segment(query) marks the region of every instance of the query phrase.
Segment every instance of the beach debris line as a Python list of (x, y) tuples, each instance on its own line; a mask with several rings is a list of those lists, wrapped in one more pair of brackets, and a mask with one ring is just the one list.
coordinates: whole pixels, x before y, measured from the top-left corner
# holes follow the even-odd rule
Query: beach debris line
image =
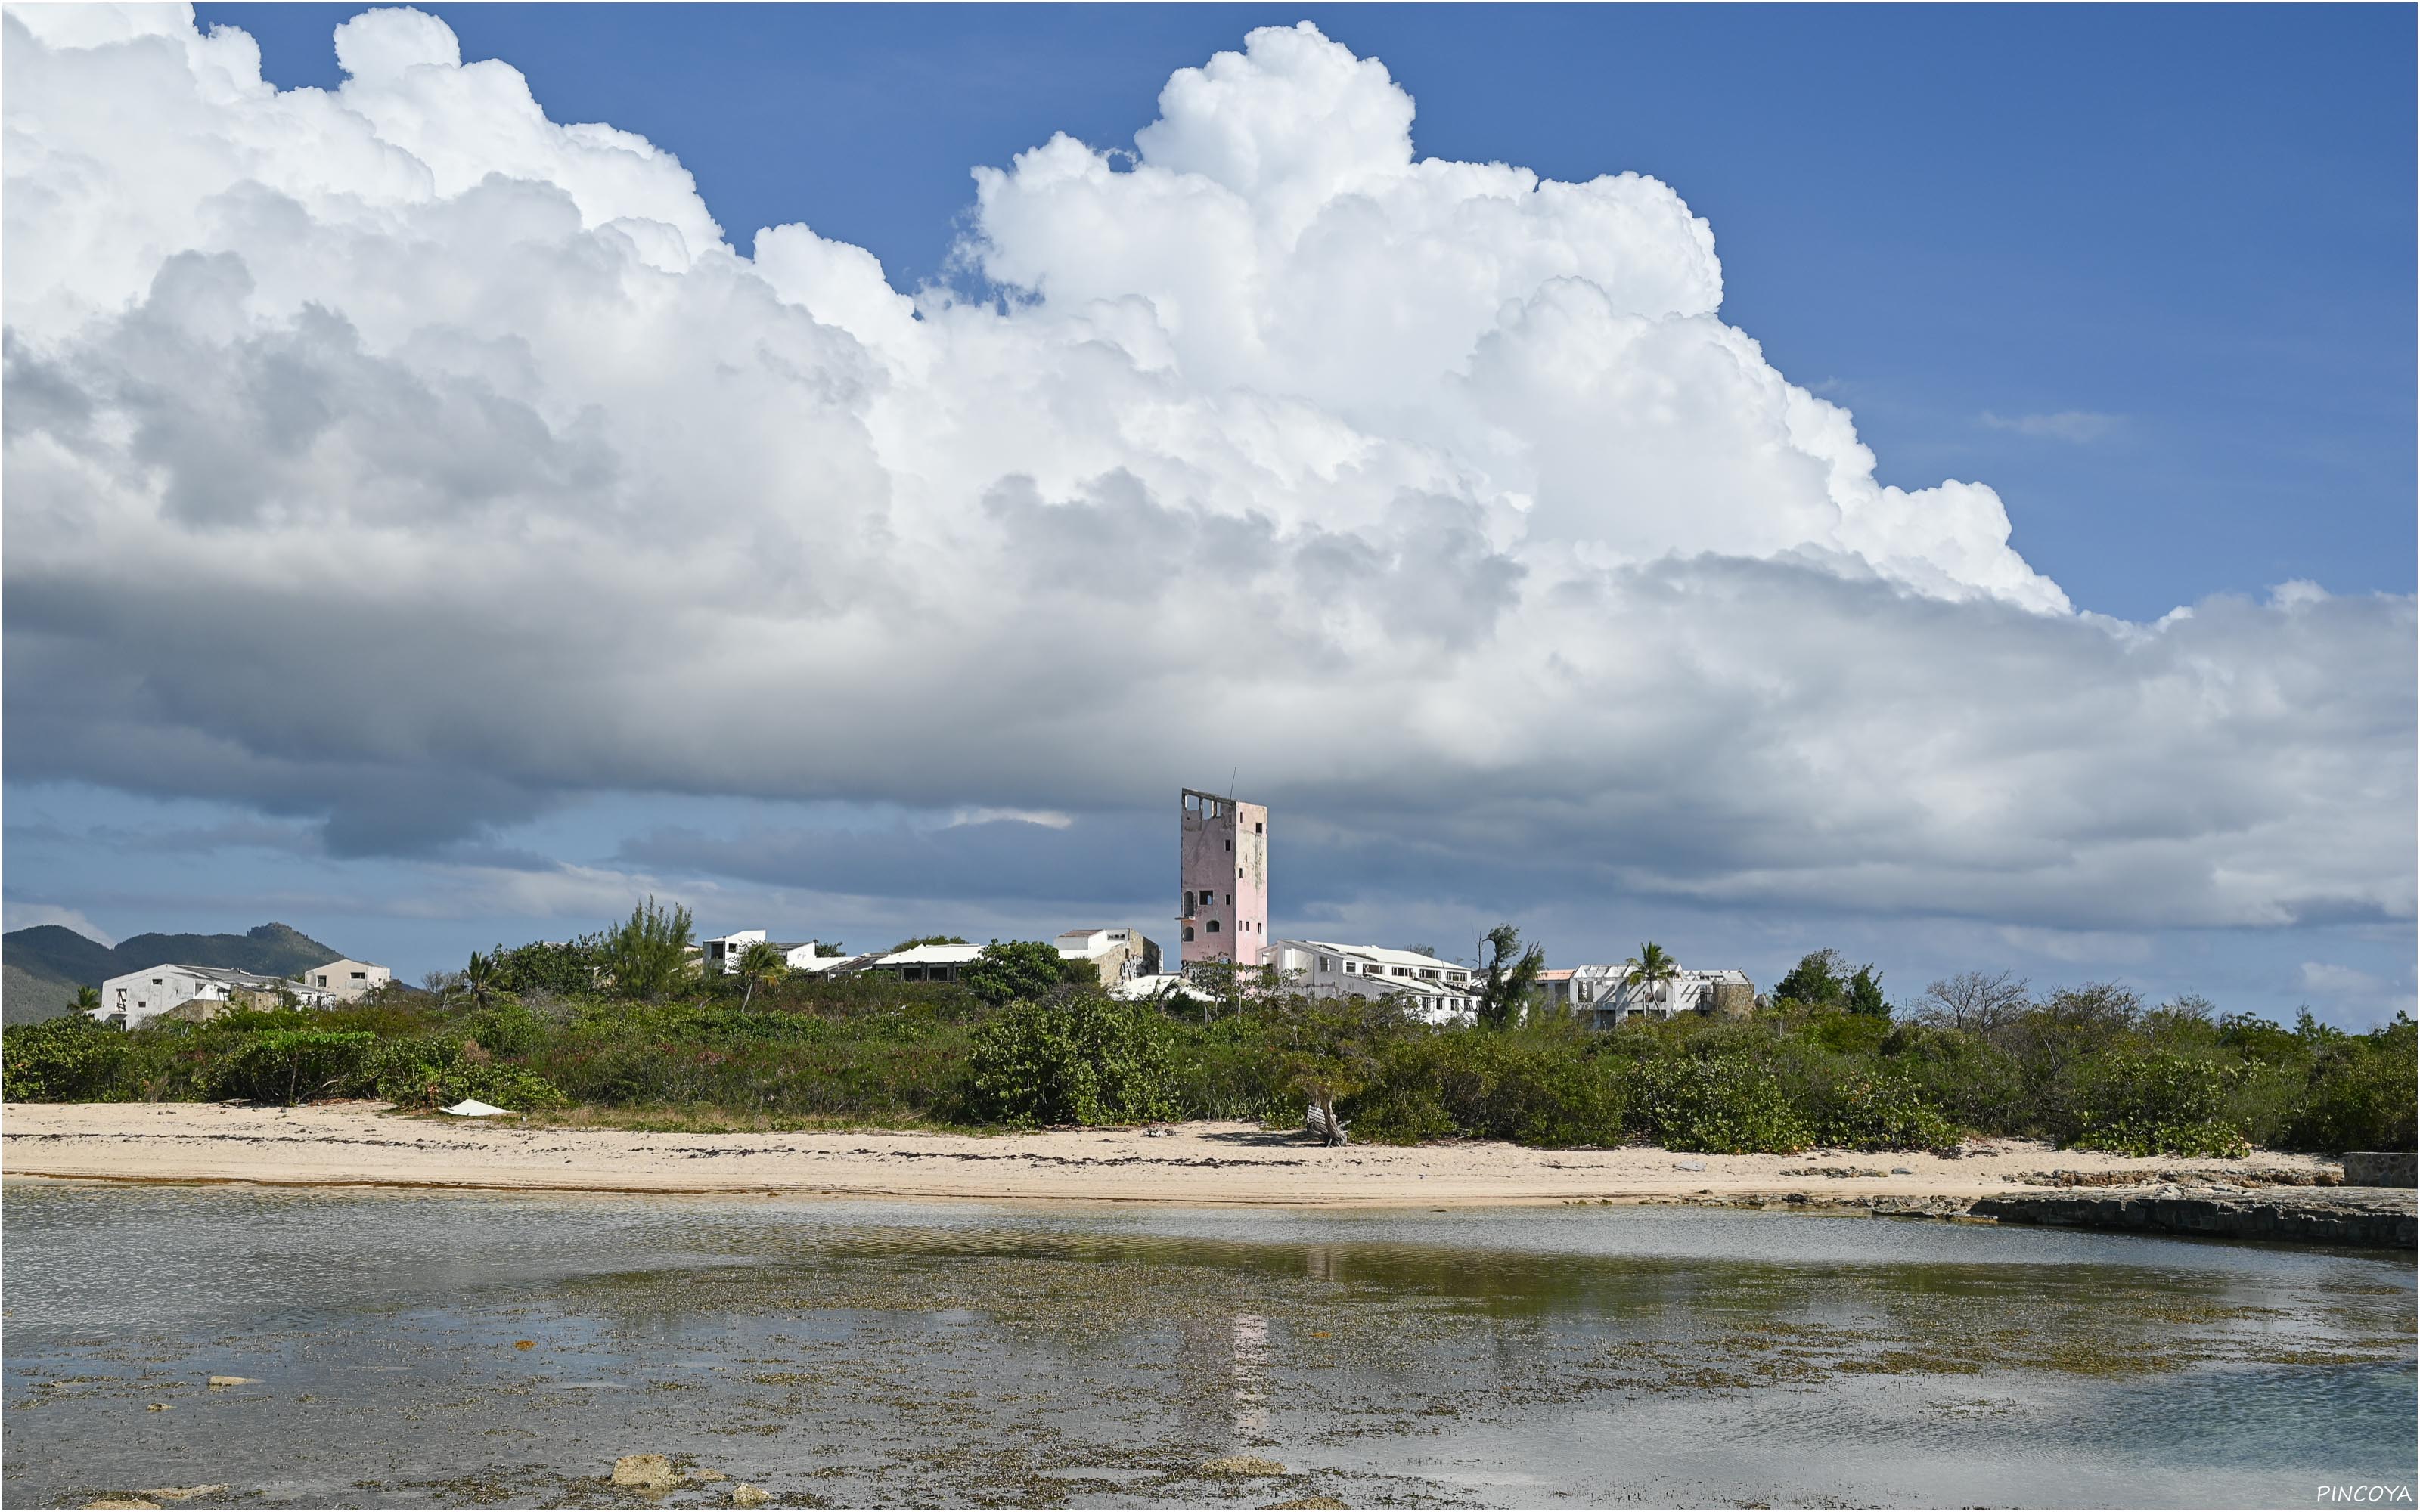
[(198, 1497), (224, 1493), (232, 1489), (227, 1483), (218, 1483), (178, 1488), (172, 1487), (147, 1489), (135, 1493), (141, 1497), (157, 1499), (163, 1502), (179, 1502)]

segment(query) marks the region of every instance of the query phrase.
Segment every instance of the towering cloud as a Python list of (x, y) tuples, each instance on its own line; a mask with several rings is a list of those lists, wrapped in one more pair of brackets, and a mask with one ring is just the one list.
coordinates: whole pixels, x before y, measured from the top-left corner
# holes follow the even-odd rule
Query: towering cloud
[(427, 851), (602, 789), (1093, 813), (1162, 798), (1182, 775), (1232, 762), (1298, 811), (1416, 819), (1444, 872), (1526, 848), (1585, 886), (2098, 927), (2411, 918), (2413, 605), (2291, 585), (2262, 603), (2220, 598), (2141, 625), (2082, 613), (2012, 549), (2003, 503), (1980, 483), (1885, 487), (1846, 411), (1792, 384), (1722, 316), (1714, 235), (1669, 186), (1631, 173), (1561, 184), (1515, 167), (1419, 158), (1405, 90), (1305, 23), (1175, 74), (1130, 152), (1057, 137), (976, 177), (965, 257), (1000, 297), (896, 290), (870, 255), (791, 224), (733, 245), (670, 153), (609, 126), (554, 124), (504, 63), (464, 64), (446, 26), (411, 9), (368, 10), (337, 30), (342, 88), (274, 90), (240, 31), (196, 32), (186, 11), (30, 7), (6, 19), (7, 769), (312, 818), (338, 852)]

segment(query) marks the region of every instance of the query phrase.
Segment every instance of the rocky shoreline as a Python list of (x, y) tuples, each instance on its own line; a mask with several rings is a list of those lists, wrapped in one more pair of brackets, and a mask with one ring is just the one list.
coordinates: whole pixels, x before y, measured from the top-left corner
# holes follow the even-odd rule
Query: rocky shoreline
[(2420, 1205), (2411, 1190), (2293, 1183), (2257, 1190), (2239, 1184), (2121, 1186), (2097, 1180), (2072, 1182), (2068, 1190), (2028, 1190), (1979, 1196), (1830, 1195), (1796, 1192), (1776, 1196), (1695, 1196), (1651, 1199), (1699, 1206), (1813, 1212), (1852, 1212), (1879, 1217), (1924, 1217), (2213, 1238), (2408, 1250), (2420, 1244)]

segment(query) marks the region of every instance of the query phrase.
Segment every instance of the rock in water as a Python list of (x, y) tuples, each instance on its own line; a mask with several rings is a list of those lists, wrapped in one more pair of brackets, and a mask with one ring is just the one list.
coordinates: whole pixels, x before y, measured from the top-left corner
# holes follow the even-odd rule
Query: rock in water
[(1257, 1457), (1237, 1455), (1224, 1457), (1205, 1461), (1200, 1468), (1208, 1474), (1241, 1476), (1270, 1476), (1282, 1475), (1288, 1473), (1283, 1464)]
[(771, 1493), (744, 1482), (733, 1487), (729, 1497), (733, 1505), (749, 1507), (764, 1505), (772, 1500)]
[(713, 1469), (700, 1468), (690, 1472), (690, 1478), (699, 1482), (719, 1482), (729, 1478), (724, 1473)]
[(208, 1385), (213, 1389), (262, 1383), (256, 1378), (246, 1378), (230, 1375), (213, 1375), (208, 1378)]
[(134, 1496), (121, 1495), (105, 1495), (89, 1501), (84, 1504), (86, 1509), (120, 1509), (124, 1512), (130, 1512), (133, 1509), (148, 1509), (152, 1512), (160, 1512), (161, 1504)]
[(673, 1467), (668, 1458), (660, 1454), (638, 1454), (616, 1458), (610, 1481), (613, 1486), (648, 1490), (668, 1490), (677, 1486), (683, 1478)]

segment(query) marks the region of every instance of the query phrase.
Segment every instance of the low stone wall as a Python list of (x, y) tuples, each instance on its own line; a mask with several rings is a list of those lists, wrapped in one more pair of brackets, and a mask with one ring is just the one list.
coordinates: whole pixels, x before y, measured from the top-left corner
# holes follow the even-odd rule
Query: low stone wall
[(2342, 1157), (2345, 1182), (2348, 1186), (2410, 1188), (2415, 1187), (2415, 1153), (2412, 1150), (2392, 1151), (2348, 1151)]
[(1967, 1213), (2002, 1222), (2224, 1238), (2267, 1240), (2412, 1250), (2420, 1240), (2420, 1214), (2413, 1197), (2389, 1190), (2350, 1188), (2296, 1188), (2260, 1192), (2181, 1192), (2172, 1191), (2017, 1193), (1982, 1196), (1972, 1203)]

